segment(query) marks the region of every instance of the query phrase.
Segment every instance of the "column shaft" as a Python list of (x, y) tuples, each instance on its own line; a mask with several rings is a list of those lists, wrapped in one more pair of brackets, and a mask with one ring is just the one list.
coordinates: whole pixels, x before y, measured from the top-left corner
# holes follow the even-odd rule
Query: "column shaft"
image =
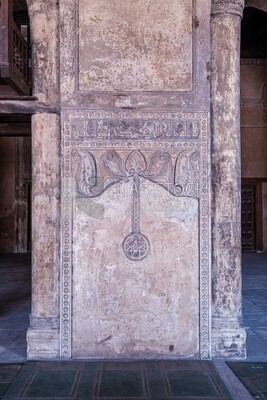
[[(59, 356), (59, 293), (60, 245), (60, 115), (44, 112), (36, 114), (32, 117), (32, 308), (30, 320), (30, 327), (27, 334), (28, 359), (41, 358), (54, 358)], [(40, 105), (57, 108), (59, 101), (59, 61), (58, 38), (58, 1), (54, 0), (43, 1), (39, 0), (27, 0), (31, 26), (33, 73), (33, 93), (38, 99)]]
[(241, 236), (240, 167), (240, 34), (240, 24), (242, 9), (241, 1), (223, 1), (213, 0), (213, 11), (211, 28), (212, 42), (212, 172), (213, 207), (212, 241), (213, 247), (212, 272), (212, 352), (214, 356), (233, 357), (245, 357), (245, 332), (241, 327), (242, 317), (241, 276)]

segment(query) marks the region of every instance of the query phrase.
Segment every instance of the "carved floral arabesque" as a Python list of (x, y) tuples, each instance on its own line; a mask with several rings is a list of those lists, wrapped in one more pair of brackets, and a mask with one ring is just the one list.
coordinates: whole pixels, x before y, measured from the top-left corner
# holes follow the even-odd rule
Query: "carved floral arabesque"
[(194, 149), (186, 149), (181, 151), (176, 158), (173, 169), (171, 154), (165, 151), (155, 151), (150, 157), (146, 157), (143, 152), (137, 150), (131, 151), (123, 161), (121, 157), (115, 150), (109, 150), (103, 154), (98, 163), (103, 166), (107, 174), (99, 179), (97, 175), (97, 163), (93, 154), (89, 151), (85, 149), (74, 150), (73, 157), (76, 162), (76, 180), (78, 192), (84, 196), (91, 198), (99, 196), (106, 190), (116, 183), (132, 178), (133, 184), (132, 215), (132, 231), (124, 240), (122, 245), (125, 255), (132, 260), (140, 260), (144, 258), (148, 255), (150, 247), (149, 239), (140, 231), (140, 177), (159, 184), (169, 192), (175, 196), (182, 196), (199, 197), (199, 151)]

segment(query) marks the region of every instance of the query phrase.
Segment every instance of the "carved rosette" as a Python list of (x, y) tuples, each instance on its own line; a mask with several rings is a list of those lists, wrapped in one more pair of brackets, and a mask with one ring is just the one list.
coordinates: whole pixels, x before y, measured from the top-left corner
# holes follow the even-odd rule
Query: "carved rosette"
[(244, 4), (244, 0), (212, 0), (212, 6), (211, 15), (213, 16), (223, 14), (233, 14), (242, 17), (243, 15)]

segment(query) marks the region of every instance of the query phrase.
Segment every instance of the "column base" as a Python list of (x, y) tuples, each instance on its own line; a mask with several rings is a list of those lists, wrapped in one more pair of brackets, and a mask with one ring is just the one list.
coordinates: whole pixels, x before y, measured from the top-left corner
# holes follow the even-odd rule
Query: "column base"
[(30, 326), (27, 332), (27, 360), (54, 359), (58, 359), (60, 354), (60, 342), (59, 323), (58, 318), (50, 317), (35, 317), (31, 315), (30, 318)]
[(212, 333), (212, 358), (246, 359), (246, 332), (244, 328), (239, 327), (235, 329), (231, 328), (227, 329), (214, 330)]
[(53, 359), (59, 359), (59, 330), (48, 330), (42, 331), (29, 328), (27, 332), (27, 360)]

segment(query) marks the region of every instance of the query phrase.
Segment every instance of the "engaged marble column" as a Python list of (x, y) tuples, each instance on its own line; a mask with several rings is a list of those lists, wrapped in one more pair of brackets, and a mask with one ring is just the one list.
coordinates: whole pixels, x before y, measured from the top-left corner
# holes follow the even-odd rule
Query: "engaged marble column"
[(212, 242), (213, 246), (212, 271), (212, 356), (244, 358), (246, 354), (245, 346), (246, 335), (242, 326), (241, 267), (241, 227), (240, 176), (241, 172), (240, 164), (240, 29), (244, 0), (212, 0), (211, 42), (212, 62), (212, 182), (213, 204)]
[(58, 2), (54, 0), (41, 1), (37, 0), (27, 0), (31, 25), (33, 72), (33, 95), (37, 96), (41, 111), (32, 117), (32, 307), (30, 319), (30, 327), (27, 333), (27, 343), (28, 347), (27, 354), (28, 359), (41, 358), (54, 358), (59, 356), (59, 277), (60, 261), (59, 257), (60, 237), (60, 209), (59, 205), (60, 195), (60, 117), (55, 111), (59, 104), (58, 23)]

